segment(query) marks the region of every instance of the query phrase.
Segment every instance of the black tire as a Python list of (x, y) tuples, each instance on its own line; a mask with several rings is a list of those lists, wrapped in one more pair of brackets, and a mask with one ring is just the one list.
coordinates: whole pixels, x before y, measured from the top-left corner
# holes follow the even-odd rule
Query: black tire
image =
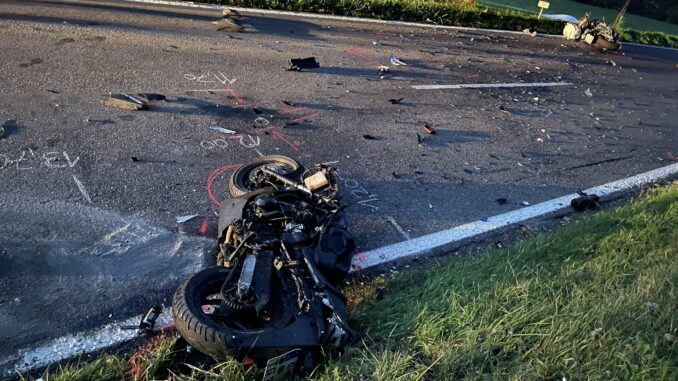
[[(203, 311), (203, 304), (206, 297), (218, 293), (232, 270), (219, 266), (205, 269), (193, 275), (179, 286), (174, 295), (172, 307), (172, 312), (176, 328), (180, 335), (191, 345), (201, 352), (217, 359), (222, 359), (229, 356), (240, 357), (242, 351), (249, 348), (241, 348), (246, 340), (247, 336), (253, 333), (262, 334), (277, 331), (276, 325), (281, 321), (289, 320), (294, 313), (285, 302), (279, 303), (279, 308), (270, 322), (264, 323), (260, 326), (249, 329), (241, 329), (228, 326), (213, 319)], [(235, 270), (239, 273), (237, 266)], [(237, 280), (237, 276), (233, 277)]]
[(611, 42), (603, 38), (599, 37), (598, 36), (592, 44), (592, 46), (593, 46), (599, 49), (606, 50), (614, 51), (618, 50), (621, 46), (622, 45), (618, 42)]
[(278, 173), (294, 178), (300, 176), (303, 171), (303, 167), (295, 160), (286, 156), (274, 155), (261, 157), (238, 168), (229, 179), (228, 186), (229, 193), (231, 197), (238, 197), (248, 193), (257, 189), (250, 183), (250, 176), (256, 169), (265, 165), (277, 165), (282, 171)]

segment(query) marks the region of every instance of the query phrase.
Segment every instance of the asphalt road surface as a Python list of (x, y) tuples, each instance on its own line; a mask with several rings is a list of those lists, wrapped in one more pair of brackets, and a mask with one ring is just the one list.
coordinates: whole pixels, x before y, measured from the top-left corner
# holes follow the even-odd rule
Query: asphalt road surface
[[(0, 140), (0, 343), (0, 363), (15, 358), (19, 350), (70, 333), (142, 313), (151, 303), (167, 303), (178, 281), (210, 261), (215, 245), (217, 202), (227, 196), (226, 181), (233, 168), (261, 155), (286, 154), (308, 165), (329, 161), (339, 169), (359, 249), (366, 250), (523, 207), (523, 202), (534, 203), (673, 163), (678, 155), (678, 55), (676, 51), (625, 45), (620, 52), (602, 53), (581, 43), (528, 35), (392, 26), (351, 22), (252, 15), (246, 18), (247, 32), (217, 31), (218, 11), (100, 2), (3, 1), (0, 5), (0, 119), (6, 128)], [(168, 100), (141, 112), (112, 108), (100, 103), (112, 92), (164, 94)], [(434, 90), (413, 89), (413, 85), (568, 82), (571, 86)], [(289, 58), (317, 58), (320, 68), (299, 72), (283, 71)], [(393, 53), (408, 66), (393, 66), (388, 60)], [(232, 136), (209, 128), (215, 125), (238, 132)], [(422, 133), (425, 123), (437, 129), (435, 136)], [(256, 128), (255, 118), (264, 117), (270, 125)], [(185, 223), (177, 223), (177, 216), (198, 215)], [(390, 73), (379, 74), (377, 65), (391, 66)], [(419, 145), (416, 132), (426, 137)]]

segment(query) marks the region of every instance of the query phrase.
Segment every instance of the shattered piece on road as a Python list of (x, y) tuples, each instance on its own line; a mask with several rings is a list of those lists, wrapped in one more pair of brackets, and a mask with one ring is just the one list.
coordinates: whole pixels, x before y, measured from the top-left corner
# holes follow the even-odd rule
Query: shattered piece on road
[(124, 93), (117, 93), (115, 94), (110, 94), (108, 99), (101, 101), (104, 105), (130, 110), (142, 110), (146, 108), (148, 104), (141, 99), (141, 97), (136, 96)]
[(589, 195), (583, 192), (579, 192), (580, 196), (571, 200), (571, 207), (578, 211), (583, 211), (590, 208), (597, 206), (600, 199), (598, 195), (594, 194)]
[(364, 137), (363, 138), (367, 140), (379, 140), (379, 138), (372, 135), (366, 134), (362, 136)]
[(285, 99), (283, 99), (280, 101), (284, 104), (288, 106), (295, 107), (296, 105), (295, 103)]
[(395, 54), (392, 54), (389, 59), (390, 59), (390, 63), (396, 66), (406, 66), (408, 65), (395, 56)]
[(420, 145), (424, 142), (425, 138), (421, 133), (417, 132), (416, 134), (418, 143)]
[(381, 65), (377, 66), (377, 70), (378, 69), (380, 73), (388, 73), (390, 70), (391, 69), (387, 66), (384, 65)]
[(244, 17), (235, 10), (227, 8), (229, 7), (225, 7), (222, 11), (222, 13), (223, 17), (236, 20), (240, 20)]
[(531, 204), (527, 201), (523, 201), (520, 203), (524, 206), (530, 206)]
[(222, 18), (211, 22), (219, 27), (215, 30), (217, 31), (227, 30), (237, 32), (241, 32), (245, 30), (245, 29), (236, 19), (232, 19), (227, 17)]
[(312, 192), (325, 187), (325, 186), (329, 185), (329, 181), (322, 171), (320, 171), (308, 177), (304, 178), (304, 183), (307, 188)]
[(616, 67), (617, 65), (615, 61), (611, 60), (607, 60), (606, 63), (607, 64), (613, 67)]
[(500, 205), (506, 204), (509, 201), (505, 198), (497, 198), (495, 201)]
[(392, 176), (396, 179), (400, 179), (401, 177), (401, 175), (394, 171), (393, 173), (392, 171)]
[(388, 100), (389, 102), (390, 103), (395, 105), (396, 104), (397, 104), (401, 103), (404, 98), (393, 98)]
[(209, 128), (213, 130), (227, 134), (236, 134), (236, 131), (235, 131), (218, 126), (215, 122), (215, 124), (212, 124)]
[(264, 127), (270, 124), (269, 120), (263, 117), (257, 117), (254, 122), (256, 128)]
[(301, 71), (304, 69), (311, 69), (320, 67), (319, 63), (316, 61), (315, 57), (309, 57), (307, 58), (294, 58), (289, 60), (289, 67), (285, 70), (290, 71)]
[(529, 30), (531, 29), (527, 28), (523, 30), (523, 33), (527, 34), (533, 37), (536, 37), (537, 35), (536, 29), (535, 31), (531, 31)]
[(263, 114), (263, 111), (260, 109), (256, 107), (252, 107), (252, 111), (256, 114), (261, 115), (259, 114)]
[(140, 94), (136, 94), (136, 97), (149, 105), (154, 105), (161, 101), (166, 101), (166, 97), (164, 95), (155, 93), (138, 93)]
[(139, 160), (136, 156), (132, 156), (131, 159), (132, 162), (139, 162)]
[(592, 97), (593, 95), (593, 94), (590, 89), (591, 88), (587, 88), (584, 93), (587, 97)]
[(157, 319), (162, 311), (162, 306), (155, 305), (149, 309), (147, 313), (143, 316), (140, 322), (138, 329), (138, 333), (152, 333)]
[(180, 216), (176, 217), (176, 222), (180, 224), (183, 223), (184, 223), (198, 216), (199, 215), (182, 215), (184, 216)]
[(581, 36), (582, 31), (580, 27), (579, 27), (577, 23), (567, 23), (564, 28), (563, 31), (563, 36), (568, 40), (578, 40)]
[(428, 133), (429, 134), (436, 134), (437, 132), (437, 130), (433, 127), (427, 124), (425, 124), (423, 128), (424, 132)]
[(508, 115), (512, 115), (512, 114), (504, 105), (500, 105), (499, 108), (500, 111)]

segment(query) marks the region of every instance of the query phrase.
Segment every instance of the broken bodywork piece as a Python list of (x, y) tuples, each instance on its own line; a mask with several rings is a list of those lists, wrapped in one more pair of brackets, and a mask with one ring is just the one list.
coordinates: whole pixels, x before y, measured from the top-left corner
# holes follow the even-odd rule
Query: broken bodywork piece
[(114, 94), (110, 94), (108, 99), (101, 101), (104, 105), (131, 110), (142, 110), (148, 108), (148, 106), (154, 105), (161, 101), (167, 100), (165, 96), (160, 94), (150, 93), (129, 94), (125, 93), (116, 93)]
[(590, 195), (583, 192), (578, 192), (580, 196), (571, 200), (571, 207), (578, 211), (584, 211), (584, 210), (598, 206), (598, 203), (600, 200), (599, 196), (595, 194)]
[(316, 61), (315, 57), (310, 57), (308, 58), (294, 58), (289, 60), (289, 67), (285, 70), (290, 71), (301, 71), (304, 69), (311, 69), (320, 67), (319, 63)]
[(569, 40), (582, 40), (595, 47), (605, 50), (616, 50), (620, 48), (621, 44), (616, 40), (616, 36), (613, 30), (604, 22), (594, 19), (590, 19), (588, 14), (584, 16), (576, 23), (571, 22), (566, 24), (563, 30), (564, 37)]
[(229, 180), (230, 199), (221, 202), (218, 232), (219, 252), (216, 266), (194, 274), (177, 289), (173, 302), (173, 313), (177, 329), (187, 342), (200, 351), (216, 358), (231, 356), (238, 358), (248, 357), (261, 364), (287, 374), (284, 379), (290, 379), (293, 372), (305, 373), (314, 367), (324, 351), (341, 349), (353, 336), (347, 322), (346, 297), (335, 287), (348, 273), (355, 246), (346, 214), (340, 202), (337, 177), (334, 168), (322, 164), (308, 170), (292, 159), (280, 156), (266, 156), (239, 167)]

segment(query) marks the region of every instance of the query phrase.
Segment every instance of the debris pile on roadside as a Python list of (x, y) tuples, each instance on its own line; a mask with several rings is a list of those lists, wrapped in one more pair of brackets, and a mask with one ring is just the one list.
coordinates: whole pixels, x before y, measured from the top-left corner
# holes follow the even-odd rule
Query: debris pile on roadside
[(563, 30), (563, 36), (569, 40), (580, 40), (600, 49), (607, 50), (618, 50), (621, 45), (616, 39), (616, 36), (613, 30), (604, 22), (594, 19), (590, 19), (589, 15), (587, 14), (580, 19), (578, 23), (567, 23)]

